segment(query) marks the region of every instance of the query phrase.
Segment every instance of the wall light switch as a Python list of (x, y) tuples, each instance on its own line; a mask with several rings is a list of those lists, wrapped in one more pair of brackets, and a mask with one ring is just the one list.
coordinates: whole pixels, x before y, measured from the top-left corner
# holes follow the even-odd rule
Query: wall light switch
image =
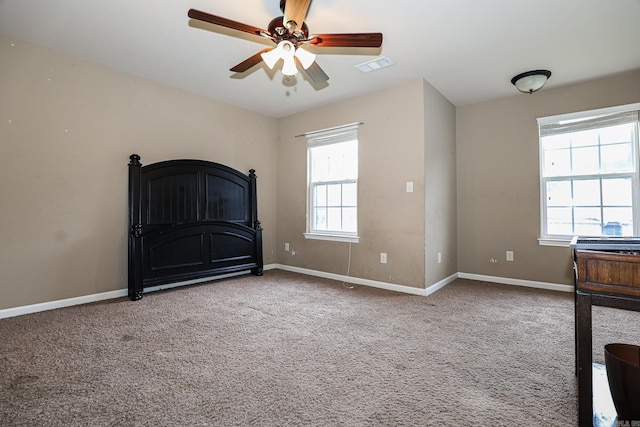
[(509, 261), (514, 261), (514, 255), (513, 251), (506, 251), (506, 260)]
[(284, 245), (284, 249), (285, 251), (289, 251), (290, 249), (289, 243), (285, 243)]
[(406, 191), (407, 193), (411, 193), (415, 190), (413, 190), (414, 185), (413, 181), (409, 181), (407, 182), (406, 183)]
[(385, 264), (387, 263), (387, 253), (380, 253), (380, 263)]

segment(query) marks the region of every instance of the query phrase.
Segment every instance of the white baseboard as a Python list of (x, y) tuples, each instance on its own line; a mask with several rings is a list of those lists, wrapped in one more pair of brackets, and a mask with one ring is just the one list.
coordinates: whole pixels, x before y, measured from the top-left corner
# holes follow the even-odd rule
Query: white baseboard
[[(0, 310), (0, 319), (38, 312), (95, 302), (129, 296), (127, 288), (122, 290), (111, 291), (66, 299), (47, 302), (12, 308)], [(194, 284), (213, 281), (225, 278), (233, 277), (244, 274), (248, 274), (250, 270), (243, 271), (205, 278), (161, 285), (145, 288), (144, 293), (146, 293)]]
[(18, 307), (0, 310), (0, 319), (12, 317), (44, 311), (84, 304), (127, 296), (128, 292), (125, 288), (124, 290), (119, 290), (71, 298), (41, 303)]
[(432, 294), (441, 289), (458, 278), (458, 273), (456, 273), (426, 288), (425, 291), (426, 296), (428, 296)]
[(278, 268), (278, 264), (268, 264), (263, 266), (263, 271), (272, 270)]
[(378, 281), (325, 272), (303, 268), (278, 264), (274, 264), (274, 268), (297, 273), (318, 277), (361, 285), (385, 289), (410, 294), (425, 296), (425, 289), (401, 285)]
[(501, 284), (511, 285), (566, 292), (573, 292), (573, 286), (546, 282), (542, 282), (483, 275), (464, 273), (456, 273), (424, 289), (365, 279), (336, 274), (296, 267), (277, 264), (272, 264), (269, 269), (279, 269), (303, 274), (351, 283), (380, 288), (411, 294), (428, 296), (441, 289), (458, 278), (489, 282)]
[[(424, 289), (384, 282), (336, 274), (279, 264), (264, 265), (264, 270), (278, 269), (329, 279), (416, 295), (429, 296), (458, 278), (503, 284), (536, 288), (565, 292), (573, 292), (573, 286), (551, 283), (465, 273), (456, 273)], [(129, 292), (125, 289), (53, 301), (0, 310), (0, 319), (83, 304), (118, 298), (127, 296)], [(210, 278), (146, 288), (145, 292), (165, 289), (234, 276), (246, 273), (241, 272)]]
[(570, 285), (551, 283), (509, 278), (500, 277), (465, 273), (458, 273), (458, 278), (496, 283), (502, 284), (519, 286), (551, 290), (565, 292), (574, 292), (574, 286)]

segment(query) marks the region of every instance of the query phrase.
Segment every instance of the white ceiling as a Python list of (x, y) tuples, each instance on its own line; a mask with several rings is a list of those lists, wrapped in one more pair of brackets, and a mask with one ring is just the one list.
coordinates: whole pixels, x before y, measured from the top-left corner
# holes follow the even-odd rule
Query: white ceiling
[[(405, 0), (383, 1), (361, 0), (313, 0), (306, 21), (311, 33), (383, 32), (384, 38), (382, 50), (339, 53), (325, 48), (316, 60), (330, 78), (327, 86), (319, 88), (312, 85), (299, 73), (295, 80), (286, 83), (280, 71), (270, 71), (262, 64), (240, 75), (229, 72), (230, 68), (265, 47), (268, 40), (190, 20), (186, 12), (192, 8), (265, 29), (272, 18), (280, 15), (279, 0), (0, 0), (0, 33), (82, 58), (103, 65), (275, 117), (280, 117), (423, 77), (457, 106), (517, 94), (509, 80), (516, 74), (533, 69), (550, 69), (553, 74), (546, 87), (559, 86), (640, 68), (640, 0)], [(391, 59), (395, 66), (366, 74), (361, 73), (354, 66), (383, 55)]]

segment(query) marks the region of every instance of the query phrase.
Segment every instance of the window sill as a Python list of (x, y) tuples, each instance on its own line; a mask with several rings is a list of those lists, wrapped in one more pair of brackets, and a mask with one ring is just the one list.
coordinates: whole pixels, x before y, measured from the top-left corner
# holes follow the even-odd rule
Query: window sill
[(304, 233), (305, 239), (310, 239), (330, 241), (345, 242), (355, 243), (359, 243), (359, 236), (346, 235), (332, 234), (308, 233)]
[(559, 238), (543, 237), (539, 237), (538, 239), (539, 245), (544, 246), (566, 247), (570, 247), (570, 245), (572, 238), (566, 237), (568, 238)]

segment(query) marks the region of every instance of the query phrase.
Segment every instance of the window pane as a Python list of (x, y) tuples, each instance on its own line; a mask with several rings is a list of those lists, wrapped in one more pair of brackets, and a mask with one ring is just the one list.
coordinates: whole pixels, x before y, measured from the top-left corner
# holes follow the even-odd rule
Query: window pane
[(328, 206), (341, 206), (341, 190), (342, 184), (333, 184), (328, 186)]
[(357, 178), (357, 140), (348, 142), (310, 148), (311, 155), (312, 173), (311, 179), (313, 182), (324, 181), (333, 181)]
[(314, 205), (317, 206), (327, 206), (327, 186), (325, 185), (315, 185), (314, 190), (315, 188), (314, 195)]
[(599, 151), (597, 146), (593, 147), (577, 148), (572, 150), (572, 169), (574, 173), (581, 174), (594, 174), (599, 172)]
[(615, 207), (611, 208), (603, 208), (604, 222), (605, 224), (609, 222), (618, 222), (624, 226), (632, 224), (633, 220), (633, 211), (631, 207)]
[(575, 206), (600, 206), (600, 180), (575, 180), (573, 183), (573, 198)]
[(600, 208), (582, 208), (576, 207), (574, 210), (575, 220), (574, 233), (579, 235), (588, 236), (600, 236), (602, 232), (601, 223), (601, 213)]
[(357, 145), (354, 151), (347, 156), (345, 156), (344, 179), (356, 179), (358, 175), (357, 149)]
[(550, 150), (544, 152), (545, 163), (544, 168), (544, 176), (561, 176), (570, 174), (571, 170), (571, 153), (569, 149), (562, 149), (558, 150)]
[(612, 179), (602, 179), (603, 205), (608, 206), (632, 206), (632, 184), (630, 178), (616, 178)]
[(541, 143), (544, 150), (556, 150), (566, 148), (570, 148), (571, 144), (571, 134), (560, 134), (558, 135), (554, 135), (548, 136), (541, 138)]
[(332, 155), (332, 163), (334, 164), (334, 168), (332, 171), (332, 180), (338, 180), (353, 179), (357, 178), (357, 147), (358, 149), (357, 140), (333, 145), (334, 149)]
[(342, 208), (327, 208), (327, 230), (340, 231), (342, 228), (342, 221), (341, 214)]
[(314, 211), (314, 230), (327, 230), (327, 225), (326, 208), (315, 208)]
[(633, 169), (632, 147), (630, 143), (621, 144), (605, 145), (601, 147), (602, 163), (602, 172), (617, 172), (632, 171)]
[(551, 181), (547, 182), (547, 206), (572, 206), (571, 183), (570, 179), (565, 181)]
[(342, 185), (342, 200), (343, 206), (357, 206), (357, 183), (347, 183)]
[(344, 179), (345, 173), (345, 165), (344, 156), (337, 153), (332, 153), (329, 158), (329, 176), (331, 180)]
[(323, 153), (322, 147), (312, 149), (311, 160), (312, 158), (311, 164), (312, 174), (311, 178), (312, 182), (317, 182), (328, 181), (330, 176), (329, 171), (329, 159), (326, 153)]
[(571, 133), (571, 143), (573, 148), (580, 147), (593, 147), (598, 145), (599, 139), (599, 130), (595, 129), (596, 130), (589, 130)]
[(628, 123), (630, 124), (626, 124), (608, 127), (600, 130), (600, 144), (607, 144), (625, 142), (631, 142), (633, 139), (633, 123)]
[(618, 208), (604, 208), (603, 213), (604, 221), (603, 234), (613, 236), (629, 236), (633, 235), (633, 212), (631, 207), (624, 208), (620, 207)]
[(572, 214), (572, 208), (547, 208), (547, 234), (558, 235), (573, 235)]
[(357, 210), (354, 206), (353, 208), (343, 208), (343, 230), (349, 232), (357, 232)]

